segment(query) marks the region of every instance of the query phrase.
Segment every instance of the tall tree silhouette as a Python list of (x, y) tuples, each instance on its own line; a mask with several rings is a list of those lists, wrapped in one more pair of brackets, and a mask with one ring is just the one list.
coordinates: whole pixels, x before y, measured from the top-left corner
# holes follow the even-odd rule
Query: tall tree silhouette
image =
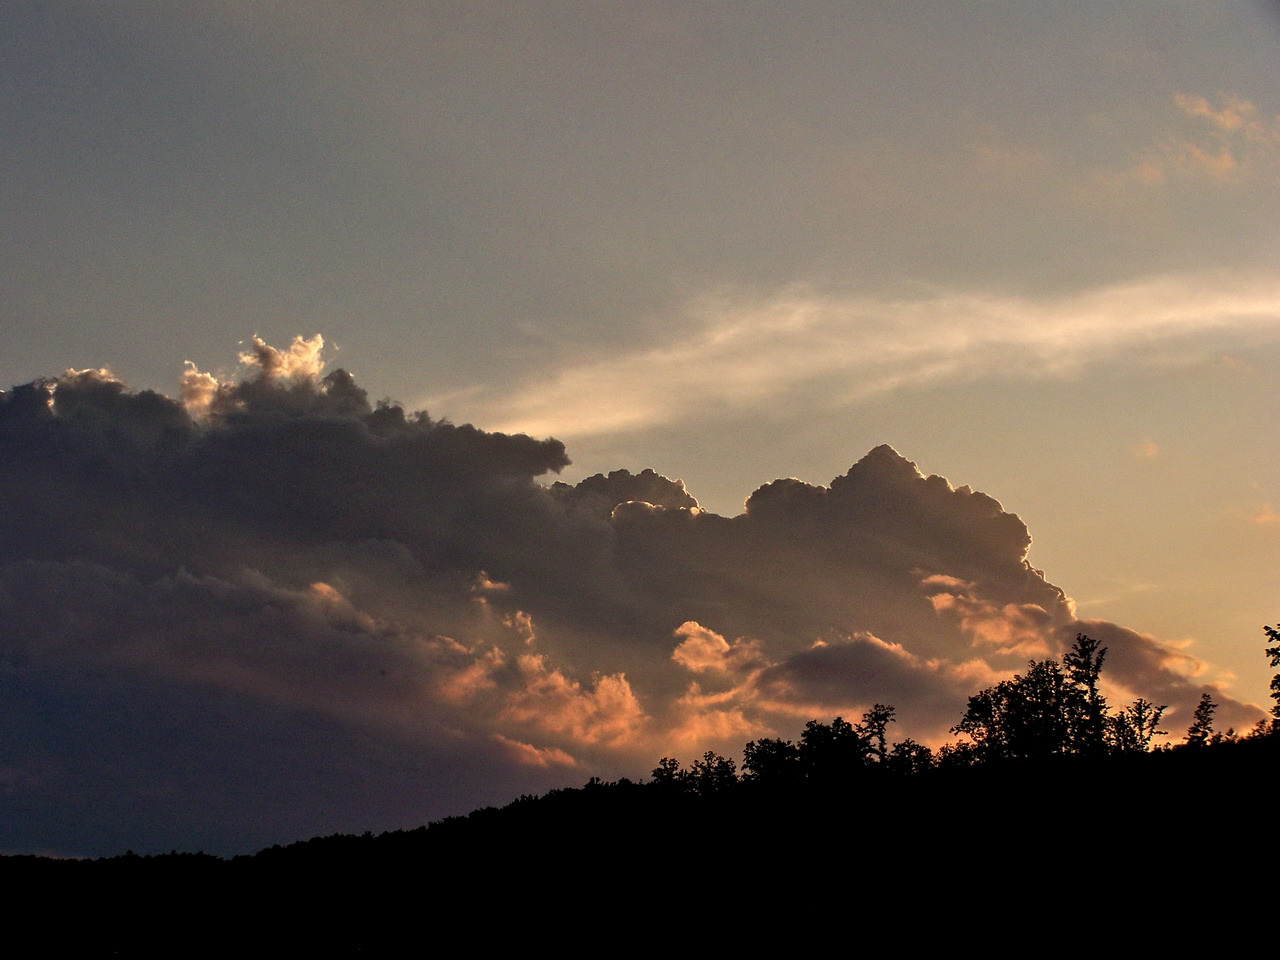
[[(1280, 667), (1280, 623), (1275, 626), (1264, 626), (1265, 635), (1272, 644), (1264, 649), (1272, 667)], [(1275, 703), (1272, 708), (1273, 729), (1280, 729), (1280, 673), (1276, 673), (1270, 683), (1270, 694)]]
[(867, 711), (858, 726), (859, 731), (867, 741), (871, 749), (872, 753), (880, 763), (884, 763), (888, 757), (887, 738), (887, 725), (895, 720), (895, 708), (876, 702), (871, 710)]
[(1107, 705), (1099, 690), (1099, 678), (1107, 650), (1099, 641), (1079, 633), (1071, 650), (1062, 658), (1068, 677), (1083, 695), (1078, 701), (1073, 699), (1074, 715), (1070, 717), (1071, 752), (1097, 756), (1106, 751)]
[(1212, 730), (1214, 713), (1218, 704), (1212, 700), (1211, 695), (1207, 691), (1202, 693), (1200, 700), (1193, 714), (1193, 720), (1187, 731), (1184, 744), (1189, 747), (1201, 747), (1208, 743)]

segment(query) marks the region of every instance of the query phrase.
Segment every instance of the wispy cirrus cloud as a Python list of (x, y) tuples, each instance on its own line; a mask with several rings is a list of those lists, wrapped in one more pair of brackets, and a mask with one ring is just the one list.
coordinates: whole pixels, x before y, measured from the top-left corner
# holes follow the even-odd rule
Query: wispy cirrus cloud
[(1242, 276), (1225, 271), (1191, 276), (1158, 276), (1060, 297), (1037, 297), (946, 291), (896, 298), (839, 294), (799, 285), (765, 296), (729, 290), (687, 304), (683, 328), (692, 331), (671, 343), (638, 345), (632, 350), (570, 362), (525, 384), (478, 389), (424, 398), (429, 409), (446, 411), (463, 406), (481, 422), (504, 431), (541, 436), (576, 437), (642, 429), (680, 420), (695, 406), (705, 415), (718, 409), (740, 409), (814, 385), (823, 385), (827, 403), (851, 403), (871, 396), (943, 382), (986, 378), (1069, 376), (1087, 364), (1120, 358), (1141, 359), (1138, 350), (1170, 347), (1207, 332), (1248, 337), (1280, 333), (1280, 281), (1268, 276)]

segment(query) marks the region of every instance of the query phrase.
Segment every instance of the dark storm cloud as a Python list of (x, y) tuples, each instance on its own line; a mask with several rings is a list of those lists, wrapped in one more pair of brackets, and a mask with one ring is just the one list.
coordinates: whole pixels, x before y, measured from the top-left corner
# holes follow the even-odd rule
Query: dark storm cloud
[[(1076, 621), (1069, 599), (1026, 563), (1027, 527), (988, 496), (924, 475), (888, 446), (877, 447), (827, 488), (781, 479), (757, 489), (738, 518), (705, 513), (681, 483), (648, 470), (595, 475), (574, 486), (539, 482), (569, 462), (560, 442), (484, 432), (370, 401), (347, 372), (324, 373), (319, 337), (277, 350), (255, 339), (242, 357), (243, 376), (225, 382), (189, 368), (179, 400), (129, 389), (106, 371), (79, 371), (17, 387), (0, 397), (0, 671), (9, 731), (0, 765), (6, 826), (0, 846), (106, 852), (120, 846), (167, 848), (181, 832), (216, 850), (329, 830), (400, 825), (595, 773), (640, 775), (662, 754), (736, 750), (749, 736), (793, 735), (804, 720), (890, 702), (899, 707), (899, 734), (937, 741), (958, 718), (967, 695), (1041, 656), (1058, 654), (1081, 628), (1105, 641), (1118, 687), (1181, 708), (1198, 696), (1195, 658), (1111, 624)], [(1224, 717), (1242, 727), (1256, 712), (1219, 693)]]
[[(6, 483), (45, 501), (45, 512), (14, 511), (4, 550), (31, 551), (40, 556), (84, 558), (85, 545), (118, 560), (143, 560), (149, 547), (163, 547), (163, 561), (210, 568), (227, 561), (220, 541), (291, 545), (400, 537), (408, 530), (416, 542), (433, 542), (436, 552), (467, 554), (478, 535), (506, 526), (522, 497), (546, 498), (532, 478), (568, 463), (561, 443), (500, 435), (406, 413), (394, 405), (371, 409), (364, 394), (342, 370), (321, 378), (306, 348), (295, 344), (293, 367), (264, 345), (246, 356), (252, 373), (237, 383), (218, 385), (189, 371), (184, 387), (190, 406), (202, 415), (197, 423), (180, 403), (149, 392), (133, 394), (105, 371), (83, 371), (17, 388), (0, 401), (0, 451), (4, 451)], [(205, 528), (220, 533), (214, 541), (199, 535)], [(47, 536), (51, 522), (59, 535)]]

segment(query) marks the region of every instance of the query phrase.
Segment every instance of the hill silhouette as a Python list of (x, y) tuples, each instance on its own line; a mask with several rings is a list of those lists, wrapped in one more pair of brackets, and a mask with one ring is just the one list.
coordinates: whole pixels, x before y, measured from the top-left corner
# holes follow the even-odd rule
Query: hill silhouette
[[(1190, 749), (1098, 757), (1060, 756), (781, 787), (742, 779), (713, 792), (622, 780), (548, 792), (408, 831), (322, 837), (228, 859), (189, 853), (70, 861), (21, 856), (0, 859), (15, 916), (30, 916), (54, 903), (77, 922), (54, 938), (63, 944), (128, 956), (269, 949), (338, 956), (416, 950), (455, 926), (493, 949), (529, 945), (566, 924), (576, 937), (616, 937), (620, 931), (686, 931), (704, 924), (725, 924), (726, 943), (747, 940), (753, 922), (767, 923), (759, 937), (775, 942), (860, 922), (904, 924), (926, 917), (959, 917), (981, 904), (1016, 926), (1090, 890), (1094, 909), (1124, 907), (1125, 923), (1164, 912), (1210, 875), (1226, 884), (1269, 860), (1256, 846), (1269, 832), (1259, 799), (1269, 796), (1280, 750), (1280, 736), (1266, 735)], [(806, 919), (792, 915), (804, 905), (816, 912)]]
[(68, 948), (126, 956), (282, 951), (335, 955), (420, 953), (438, 949), (525, 949), (540, 944), (612, 946), (643, 936), (652, 948), (704, 934), (718, 951), (745, 944), (782, 946), (873, 929), (922, 942), (942, 942), (977, 915), (1008, 930), (1027, 931), (1053, 921), (1087, 925), (1105, 914), (1113, 932), (1139, 932), (1152, 943), (1170, 934), (1168, 907), (1221, 889), (1238, 910), (1266, 896), (1266, 885), (1249, 886), (1271, 861), (1259, 842), (1270, 836), (1273, 782), (1280, 750), (1276, 725), (1261, 725), (1248, 736), (1213, 732), (1211, 697), (1176, 747), (1133, 738), (1134, 708), (1111, 713), (1095, 687), (1106, 651), (1082, 636), (1064, 662), (1031, 663), (1027, 673), (976, 694), (957, 729), (971, 738), (933, 753), (908, 741), (888, 746), (894, 710), (878, 703), (856, 723), (810, 721), (798, 742), (763, 740), (746, 744), (741, 772), (733, 760), (708, 752), (687, 767), (663, 757), (647, 780), (591, 781), (409, 830), (321, 837), (227, 859), (196, 853), (65, 860), (26, 856), (0, 858), (14, 917), (65, 915), (53, 939)]

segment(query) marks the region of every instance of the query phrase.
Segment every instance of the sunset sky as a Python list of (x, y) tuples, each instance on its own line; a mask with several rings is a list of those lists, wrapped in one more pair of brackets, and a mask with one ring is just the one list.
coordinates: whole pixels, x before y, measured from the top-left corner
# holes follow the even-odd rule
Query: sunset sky
[(0, 167), (7, 241), (0, 249), (0, 490), (0, 659), (7, 735), (0, 743), (0, 851), (102, 852), (183, 845), (229, 852), (318, 832), (390, 828), (598, 775), (644, 776), (661, 755), (691, 758), (884, 701), (898, 706), (897, 735), (941, 743), (971, 693), (1090, 630), (1110, 643), (1113, 704), (1141, 695), (1170, 705), (1166, 727), (1180, 734), (1202, 689), (1213, 689), (1223, 722), (1249, 726), (1269, 706), (1262, 626), (1280, 619), (1280, 5), (1238, 1), (431, 3), (8, 3), (0, 29)]

